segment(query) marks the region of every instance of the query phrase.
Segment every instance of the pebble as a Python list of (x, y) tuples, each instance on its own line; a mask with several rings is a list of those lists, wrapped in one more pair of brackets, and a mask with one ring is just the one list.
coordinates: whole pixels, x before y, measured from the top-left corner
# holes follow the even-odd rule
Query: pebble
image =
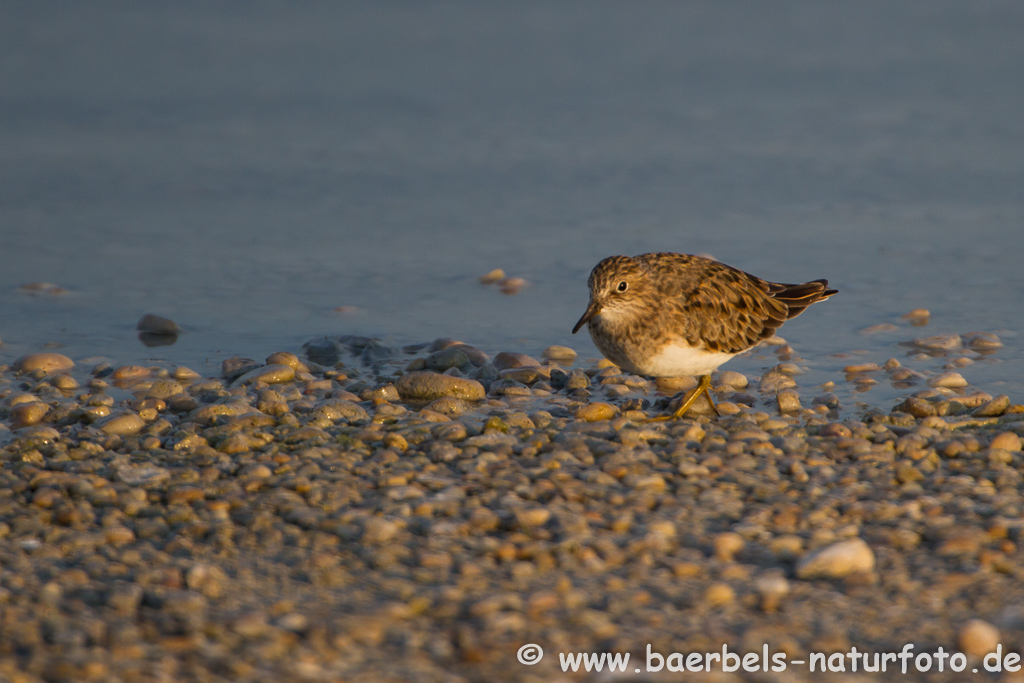
[(272, 384), (285, 383), (292, 381), (295, 377), (295, 369), (288, 365), (276, 364), (271, 364), (250, 370), (239, 376), (234, 380), (234, 385), (244, 385), (254, 383)]
[(526, 354), (507, 352), (500, 352), (494, 356), (492, 363), (495, 368), (500, 371), (514, 368), (527, 367), (538, 367), (542, 364), (538, 360)]
[(680, 377), (660, 377), (655, 379), (655, 384), (658, 390), (666, 394), (675, 394), (681, 391), (688, 391), (694, 388), (699, 384), (696, 378), (688, 376)]
[(912, 339), (911, 345), (922, 349), (938, 351), (951, 351), (961, 348), (963, 342), (959, 334), (943, 334), (926, 337)]
[(290, 367), (296, 372), (309, 372), (309, 367), (294, 354), (289, 352), (275, 352), (268, 356), (265, 361), (267, 366), (276, 365), (282, 365)]
[(988, 654), (994, 652), (1001, 642), (1000, 630), (988, 622), (981, 619), (971, 619), (961, 627), (958, 636), (958, 642), (962, 652), (976, 659), (982, 659)]
[(796, 567), (796, 574), (798, 578), (807, 580), (821, 578), (840, 578), (856, 572), (872, 572), (875, 566), (875, 554), (862, 539), (857, 538), (839, 542), (811, 552), (800, 559)]
[(901, 316), (904, 319), (911, 321), (912, 324), (917, 325), (923, 325), (927, 324), (930, 318), (930, 311), (923, 308), (918, 308), (912, 310)]
[(37, 424), (41, 421), (49, 411), (49, 406), (45, 403), (36, 400), (24, 401), (11, 406), (10, 413), (12, 421), (12, 428), (16, 429)]
[(780, 414), (784, 414), (798, 412), (801, 408), (799, 393), (792, 389), (784, 389), (777, 392), (777, 401)]
[(735, 602), (736, 597), (734, 589), (728, 584), (723, 582), (715, 582), (710, 585), (705, 593), (705, 600), (708, 605), (714, 608), (726, 606)]
[(101, 422), (97, 425), (104, 433), (112, 435), (127, 436), (138, 434), (146, 427), (146, 423), (138, 413), (128, 413), (115, 415)]
[(617, 413), (617, 409), (613, 406), (604, 402), (594, 402), (585, 405), (580, 408), (576, 415), (577, 419), (589, 422), (593, 422), (612, 419)]
[(567, 361), (572, 362), (577, 356), (577, 352), (571, 348), (564, 346), (553, 345), (547, 347), (542, 351), (541, 356), (543, 360)]
[(714, 539), (714, 551), (716, 558), (725, 562), (732, 562), (736, 553), (738, 553), (744, 546), (743, 538), (739, 534), (732, 532), (725, 532), (717, 535)]
[(497, 268), (484, 275), (479, 277), (479, 282), (482, 284), (493, 284), (506, 277), (505, 270)]
[(402, 399), (414, 401), (428, 401), (445, 397), (457, 398), (468, 401), (479, 401), (485, 399), (485, 391), (483, 385), (475, 380), (454, 377), (427, 371), (419, 371), (406, 374), (399, 378), (395, 385)]
[(768, 614), (777, 611), (781, 605), (782, 601), (790, 592), (790, 584), (780, 572), (772, 571), (758, 577), (753, 585), (761, 597), (761, 609)]
[(721, 371), (719, 378), (719, 383), (724, 385), (733, 387), (737, 389), (742, 389), (748, 386), (749, 381), (747, 377), (741, 373), (731, 370)]
[(39, 371), (45, 374), (51, 374), (68, 371), (74, 367), (74, 362), (66, 356), (58, 353), (48, 352), (41, 352), (24, 355), (15, 360), (12, 367), (15, 371), (30, 372)]
[(173, 320), (152, 314), (146, 314), (141, 317), (136, 326), (136, 328), (139, 332), (157, 335), (171, 336), (179, 334), (181, 331), (180, 327)]
[(425, 359), (424, 364), (425, 368), (439, 372), (443, 372), (448, 369), (453, 367), (458, 368), (463, 368), (471, 365), (470, 360), (466, 353), (454, 346), (434, 352)]
[(946, 372), (929, 379), (928, 384), (933, 387), (956, 388), (961, 388), (968, 385), (967, 381), (961, 374), (954, 372)]
[(964, 345), (972, 349), (980, 352), (996, 350), (1004, 346), (998, 336), (992, 333), (980, 332), (973, 332), (963, 335)]
[(761, 378), (758, 389), (760, 393), (768, 393), (777, 394), (779, 391), (792, 388), (797, 386), (797, 384), (790, 374), (777, 367), (765, 373)]
[(521, 277), (506, 277), (497, 281), (497, 284), (503, 294), (510, 295), (514, 295), (519, 293), (520, 290), (528, 284), (527, 280)]
[(1002, 449), (1002, 450), (1018, 452), (1022, 450), (1022, 444), (1021, 437), (1014, 432), (1005, 431), (998, 434), (993, 438), (990, 444), (990, 448)]
[(1003, 394), (996, 397), (975, 408), (971, 415), (978, 417), (995, 417), (1003, 415), (1010, 407), (1011, 403), (1008, 395)]

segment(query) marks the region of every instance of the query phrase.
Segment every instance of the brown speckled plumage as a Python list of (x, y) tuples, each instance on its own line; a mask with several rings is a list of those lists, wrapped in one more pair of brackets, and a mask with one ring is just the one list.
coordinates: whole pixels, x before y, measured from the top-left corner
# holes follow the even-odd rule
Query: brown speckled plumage
[(817, 280), (800, 284), (782, 284), (769, 282), (719, 262), (698, 256), (673, 253), (652, 253), (634, 257), (614, 256), (602, 260), (591, 272), (588, 282), (591, 298), (588, 308), (572, 332), (587, 324), (595, 343), (605, 356), (628, 371), (653, 376), (669, 376), (664, 359), (659, 363), (652, 361), (669, 346), (686, 360), (672, 359), (671, 367), (677, 369), (700, 368), (694, 371), (677, 374), (707, 374), (715, 367), (773, 335), (777, 328), (812, 304), (828, 298), (838, 290), (829, 289), (827, 280)]

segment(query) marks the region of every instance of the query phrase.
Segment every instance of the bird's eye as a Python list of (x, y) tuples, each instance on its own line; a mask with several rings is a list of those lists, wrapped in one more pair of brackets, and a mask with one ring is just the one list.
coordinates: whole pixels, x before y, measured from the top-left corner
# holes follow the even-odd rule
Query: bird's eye
[(627, 282), (625, 281), (621, 281), (617, 286), (617, 291), (621, 292), (625, 292), (627, 290), (628, 286)]

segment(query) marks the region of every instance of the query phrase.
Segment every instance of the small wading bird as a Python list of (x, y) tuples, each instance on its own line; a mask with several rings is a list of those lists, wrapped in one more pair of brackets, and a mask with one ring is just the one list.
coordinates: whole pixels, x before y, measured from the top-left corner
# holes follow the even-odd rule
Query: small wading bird
[(679, 419), (703, 393), (717, 416), (718, 412), (709, 392), (711, 372), (727, 361), (772, 336), (785, 321), (798, 315), (808, 307), (837, 293), (824, 278), (800, 284), (772, 283), (708, 258), (679, 253), (651, 253), (633, 257), (611, 256), (596, 264), (589, 277), (590, 300), (587, 309), (571, 331), (575, 334), (585, 323), (594, 342), (605, 357), (629, 373), (654, 377), (700, 376), (699, 385), (685, 395), (676, 412), (653, 420)]

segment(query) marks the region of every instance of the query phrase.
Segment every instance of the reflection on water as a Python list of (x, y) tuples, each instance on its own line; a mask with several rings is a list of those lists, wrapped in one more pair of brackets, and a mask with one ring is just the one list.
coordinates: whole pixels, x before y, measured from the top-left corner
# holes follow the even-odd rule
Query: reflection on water
[[(76, 359), (181, 363), (210, 374), (232, 354), (258, 358), (323, 335), (370, 334), (396, 347), (444, 336), (461, 338), (488, 351), (515, 350), (535, 354), (552, 343), (573, 346), (584, 360), (599, 356), (589, 341), (568, 333), (587, 299), (586, 276), (603, 256), (662, 250), (705, 253), (776, 282), (827, 278), (841, 293), (783, 330), (807, 371), (797, 382), (848, 401), (887, 406), (913, 390), (868, 372), (878, 383), (846, 381), (844, 367), (894, 358), (921, 375), (957, 370), (976, 388), (1024, 397), (1021, 296), (1024, 91), (1019, 87), (1024, 7), (1012, 2), (829, 5), (791, 0), (768, 6), (570, 4), (523, 6), (495, 4), (224, 8), (103, 5), (52, 13), (43, 2), (7, 9), (0, 33), (0, 99), (0, 363), (51, 342)], [(958, 348), (938, 358), (898, 345), (917, 336), (994, 332), (1005, 346), (990, 354)], [(133, 325), (146, 312), (168, 317), (187, 329), (172, 345), (150, 346)], [(724, 366), (755, 376), (778, 361), (771, 349), (759, 349)], [(510, 295), (477, 280), (497, 267), (521, 284)], [(925, 329), (899, 317), (917, 307), (932, 312)]]

